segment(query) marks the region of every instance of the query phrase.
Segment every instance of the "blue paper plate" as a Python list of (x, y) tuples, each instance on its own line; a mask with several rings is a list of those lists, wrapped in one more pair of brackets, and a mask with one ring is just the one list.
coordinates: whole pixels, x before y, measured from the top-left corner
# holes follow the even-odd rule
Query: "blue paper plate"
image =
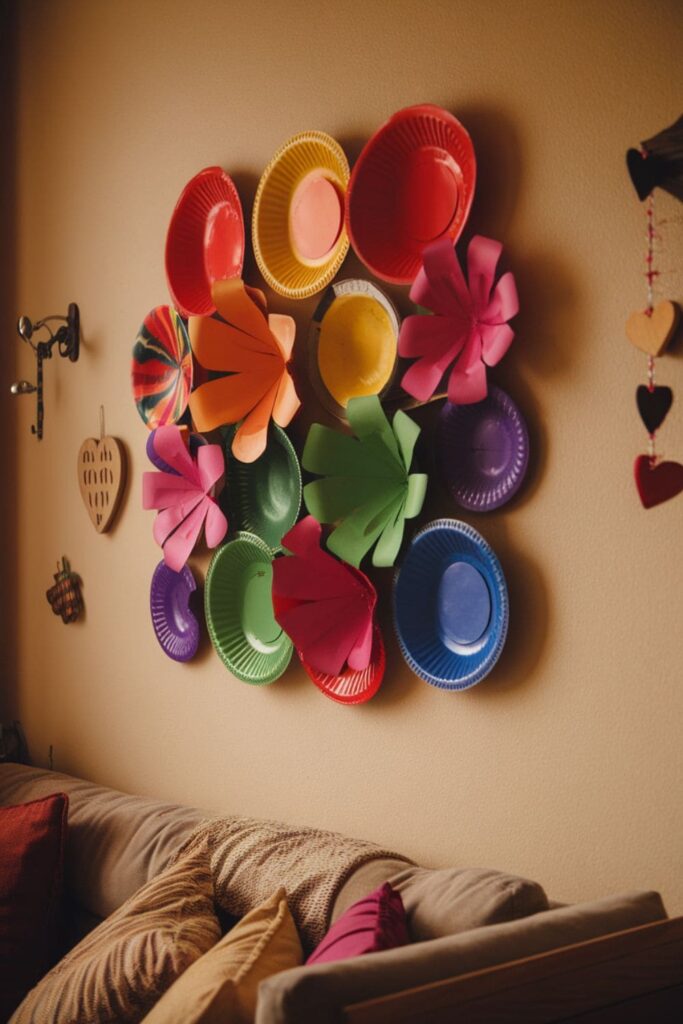
[(504, 646), (507, 634), (509, 611), (506, 582), (496, 555), (481, 535), (466, 523), (451, 518), (432, 522), (415, 535), (394, 581), (393, 595), (395, 628), (403, 656), (411, 669), (430, 684), (443, 689), (458, 690), (469, 688), (482, 680), (493, 668)]

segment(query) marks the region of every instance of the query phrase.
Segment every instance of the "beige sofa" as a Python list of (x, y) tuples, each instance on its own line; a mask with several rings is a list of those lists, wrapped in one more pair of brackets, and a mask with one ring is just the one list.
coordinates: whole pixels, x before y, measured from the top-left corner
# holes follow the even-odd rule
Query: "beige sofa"
[[(268, 978), (259, 989), (257, 1024), (299, 1024), (306, 1021), (449, 1021), (459, 1007), (457, 1020), (565, 1020), (589, 1010), (630, 999), (671, 997), (677, 1010), (683, 1006), (683, 936), (681, 921), (669, 921), (658, 893), (634, 893), (572, 906), (551, 905), (539, 884), (498, 872), (462, 869), (431, 871), (376, 850), (340, 882), (319, 925), (322, 932), (351, 904), (387, 879), (402, 893), (413, 943), (398, 949), (340, 962), (292, 969)], [(65, 775), (15, 764), (0, 765), (0, 805), (18, 804), (57, 792), (67, 792), (70, 803), (65, 878), (70, 910), (67, 947), (119, 906), (140, 887), (164, 869), (184, 841), (208, 816), (199, 810), (128, 795)], [(503, 1007), (508, 1006), (513, 991), (522, 992), (524, 1008), (518, 1016), (497, 1016), (496, 992), (502, 992)], [(578, 956), (579, 964), (567, 975), (567, 956)], [(306, 947), (308, 921), (297, 921)], [(277, 869), (274, 852), (269, 863), (269, 878)], [(215, 861), (217, 876), (225, 865)], [(229, 885), (216, 890), (229, 893)]]

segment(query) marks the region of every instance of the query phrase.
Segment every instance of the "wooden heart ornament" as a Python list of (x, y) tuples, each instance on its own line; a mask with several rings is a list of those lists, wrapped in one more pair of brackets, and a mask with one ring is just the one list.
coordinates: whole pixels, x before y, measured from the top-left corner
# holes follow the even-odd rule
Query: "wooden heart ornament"
[(675, 333), (680, 311), (676, 304), (668, 300), (664, 300), (657, 304), (649, 315), (645, 312), (635, 312), (630, 315), (626, 324), (626, 334), (631, 343), (649, 355), (656, 357), (662, 354)]
[(683, 490), (683, 465), (677, 462), (667, 461), (652, 466), (648, 455), (642, 455), (636, 458), (634, 466), (634, 473), (636, 484), (642, 504), (647, 509), (655, 506), (674, 497)]
[(89, 438), (82, 444), (78, 454), (78, 479), (81, 496), (93, 524), (98, 533), (107, 532), (116, 514), (125, 484), (126, 470), (124, 449), (119, 441), (112, 436), (106, 436), (99, 440)]

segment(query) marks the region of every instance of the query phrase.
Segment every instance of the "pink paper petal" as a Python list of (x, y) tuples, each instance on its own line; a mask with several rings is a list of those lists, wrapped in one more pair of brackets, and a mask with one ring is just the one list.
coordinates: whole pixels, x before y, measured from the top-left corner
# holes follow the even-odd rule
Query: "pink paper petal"
[(160, 426), (155, 432), (153, 441), (155, 453), (167, 464), (182, 476), (193, 482), (196, 486), (200, 485), (198, 473), (192, 458), (183, 440), (179, 429), (176, 425)]
[(461, 367), (460, 362), (455, 366), (449, 378), (448, 399), (452, 404), (473, 404), (483, 400), (487, 394), (487, 388), (486, 367), (482, 361), (477, 359), (466, 371)]
[(202, 490), (207, 494), (220, 478), (225, 469), (225, 462), (223, 452), (219, 445), (210, 444), (199, 447), (197, 454), (197, 468)]
[(213, 499), (206, 497), (204, 503), (206, 511), (205, 528), (205, 537), (206, 543), (209, 548), (214, 548), (221, 542), (227, 533), (228, 525), (227, 519), (218, 505)]
[(320, 550), (320, 542), (322, 534), (322, 526), (312, 515), (308, 515), (288, 531), (282, 538), (282, 546), (293, 554), (304, 555), (313, 550)]
[(502, 251), (502, 244), (494, 240), (480, 236), (474, 236), (469, 244), (467, 253), (469, 290), (472, 298), (472, 302), (478, 318), (485, 314), (494, 280), (497, 263)]
[(373, 618), (372, 613), (368, 613), (365, 628), (359, 635), (355, 645), (348, 655), (347, 661), (350, 668), (361, 672), (367, 668), (371, 661), (373, 634)]
[(415, 303), (444, 316), (470, 311), (472, 307), (470, 295), (451, 240), (447, 238), (442, 238), (426, 247), (423, 253), (423, 269), (418, 273), (410, 292), (410, 297)]
[(501, 277), (496, 286), (487, 307), (486, 313), (479, 318), (482, 322), (497, 324), (504, 323), (519, 312), (519, 301), (515, 279), (512, 273), (508, 272)]
[(153, 525), (153, 537), (158, 546), (163, 546), (170, 535), (183, 521), (203, 500), (203, 495), (196, 491), (186, 502), (165, 509), (157, 515)]
[(322, 602), (310, 602), (288, 610), (278, 616), (278, 620), (306, 661), (320, 671), (334, 675), (339, 674), (356, 642), (359, 631), (363, 632), (362, 610), (344, 597)]
[(205, 508), (203, 501), (184, 520), (166, 541), (163, 547), (164, 562), (176, 572), (180, 572), (185, 564), (199, 537), (205, 515)]
[(143, 490), (142, 503), (144, 509), (160, 509), (179, 504), (186, 500), (188, 496), (199, 490), (194, 483), (182, 477), (163, 472), (144, 472), (143, 477)]
[(482, 352), (484, 361), (489, 367), (497, 364), (507, 351), (514, 338), (514, 333), (508, 324), (496, 325), (488, 325), (482, 324), (480, 328), (482, 340)]

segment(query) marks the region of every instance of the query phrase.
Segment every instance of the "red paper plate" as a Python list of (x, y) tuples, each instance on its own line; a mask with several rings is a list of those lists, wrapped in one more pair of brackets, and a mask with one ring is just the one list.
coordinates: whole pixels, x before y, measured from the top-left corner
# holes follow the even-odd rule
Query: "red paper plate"
[(356, 254), (375, 275), (386, 281), (399, 284), (411, 284), (421, 266), (421, 254), (427, 244), (445, 236), (457, 240), (470, 212), (476, 181), (476, 161), (472, 142), (465, 128), (453, 115), (439, 107), (425, 104), (406, 108), (398, 112), (371, 137), (354, 166), (347, 193), (346, 227)]
[(382, 634), (378, 624), (373, 624), (373, 643), (370, 663), (365, 670), (359, 671), (347, 668), (338, 676), (328, 675), (320, 672), (309, 665), (299, 656), (303, 667), (313, 682), (325, 695), (341, 704), (353, 705), (367, 702), (376, 694), (383, 680), (386, 663), (386, 656)]
[(237, 190), (231, 178), (220, 167), (210, 167), (201, 171), (186, 185), (177, 202), (171, 218), (166, 241), (166, 273), (168, 286), (175, 306), (184, 317), (213, 314), (216, 308), (211, 297), (211, 286), (214, 281), (240, 276), (243, 264), (245, 244), (244, 222), (241, 204)]

